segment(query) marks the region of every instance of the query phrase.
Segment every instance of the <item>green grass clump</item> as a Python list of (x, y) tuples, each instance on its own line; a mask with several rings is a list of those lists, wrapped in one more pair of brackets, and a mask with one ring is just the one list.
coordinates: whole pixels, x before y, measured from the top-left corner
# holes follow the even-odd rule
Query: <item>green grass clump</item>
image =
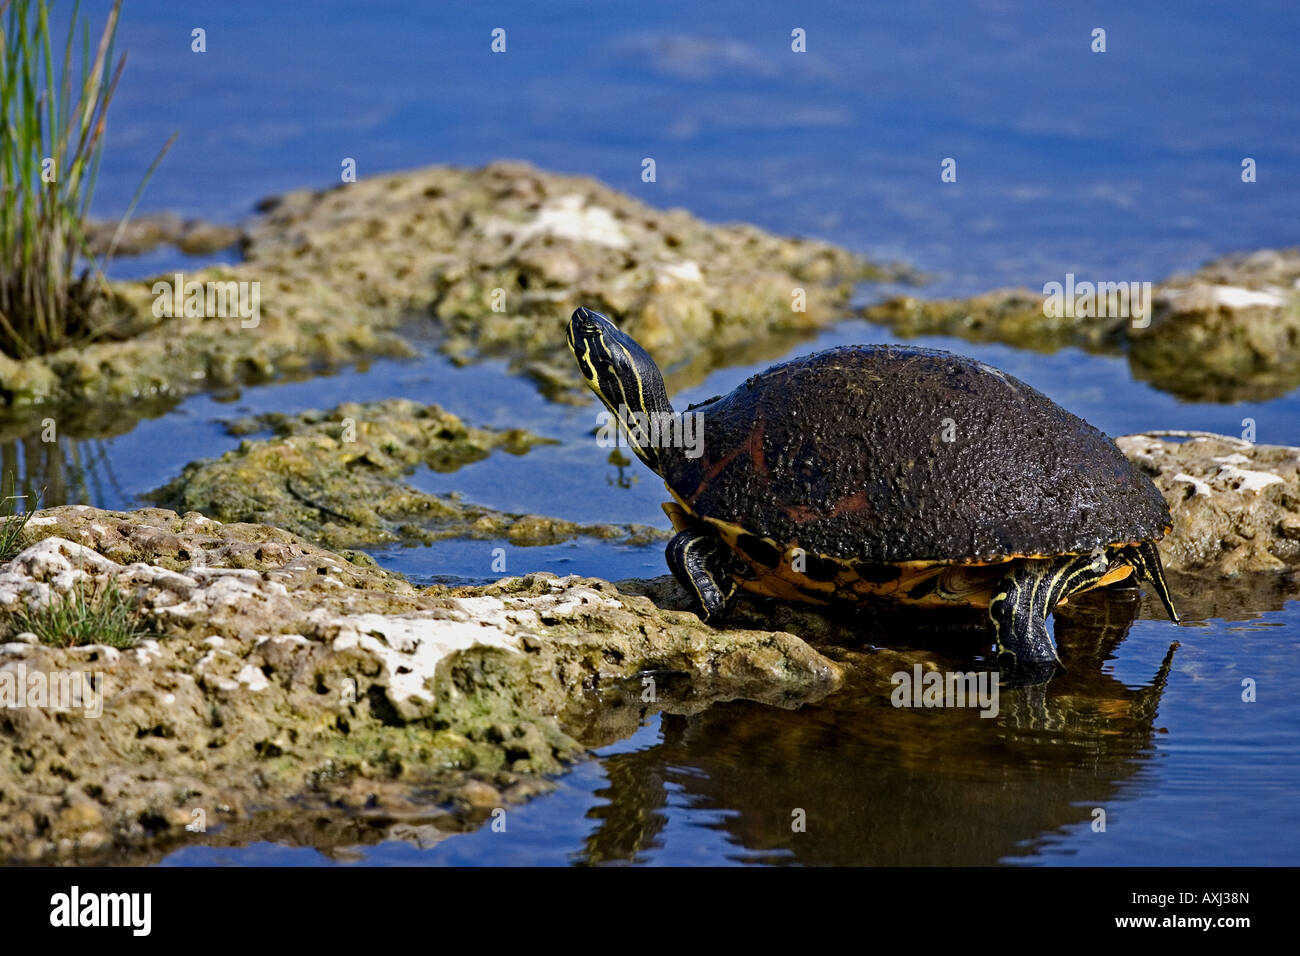
[(14, 613), (13, 626), (16, 633), (31, 632), (44, 644), (61, 647), (101, 644), (123, 649), (135, 646), (149, 631), (143, 620), (138, 603), (131, 595), (120, 590), (114, 578), (86, 586), (87, 578), (82, 577), (71, 591), (63, 595), (51, 595), (50, 603), (38, 610), (25, 610)]
[[(122, 0), (114, 0), (92, 54), (89, 23), (78, 18), (79, 3), (74, 5), (57, 72), (51, 36), (49, 0), (0, 0), (0, 352), (21, 359), (93, 337), (104, 326), (111, 296), (103, 270), (88, 246), (84, 232), (102, 151), (107, 109), (125, 64), (125, 54), (114, 63), (114, 40)], [(106, 262), (147, 181), (171, 143), (170, 139), (152, 164), (131, 201), (106, 254)], [(81, 37), (79, 54), (75, 48), (79, 24)]]
[(11, 495), (4, 499), (3, 512), (0, 516), (0, 564), (6, 563), (18, 554), (24, 544), (23, 532), (32, 514), (30, 510), (16, 512), (14, 503), (19, 497)]

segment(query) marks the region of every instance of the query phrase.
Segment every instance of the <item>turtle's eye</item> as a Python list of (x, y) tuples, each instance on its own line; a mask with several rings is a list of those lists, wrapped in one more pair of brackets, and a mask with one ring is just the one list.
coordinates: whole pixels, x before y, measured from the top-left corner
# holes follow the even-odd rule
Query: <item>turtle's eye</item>
[(599, 314), (580, 306), (574, 312), (571, 319), (573, 328), (583, 333), (594, 333), (598, 331), (599, 327), (596, 321), (596, 316)]

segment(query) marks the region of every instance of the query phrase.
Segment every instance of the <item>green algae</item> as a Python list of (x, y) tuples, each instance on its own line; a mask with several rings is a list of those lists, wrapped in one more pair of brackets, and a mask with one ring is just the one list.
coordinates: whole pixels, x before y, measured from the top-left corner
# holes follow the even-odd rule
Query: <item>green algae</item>
[(395, 542), (429, 543), (448, 538), (507, 541), (522, 546), (551, 544), (581, 536), (643, 544), (665, 537), (662, 532), (645, 526), (579, 523), (537, 515), (508, 513), (464, 502), (458, 494), (434, 495), (412, 488), (404, 479), (419, 466), (446, 473), (484, 458), (497, 449), (518, 455), (547, 440), (518, 429), (497, 431), (471, 427), (441, 408), (399, 398), (364, 404), (346, 403), (328, 412), (311, 411), (291, 416), (272, 414), (238, 421), (229, 426), (236, 434), (269, 429), (274, 437), (247, 440), (220, 458), (190, 463), (175, 480), (149, 494), (150, 502), (181, 512), (196, 511), (223, 522), (247, 522), (281, 527), (330, 548), (355, 548)]

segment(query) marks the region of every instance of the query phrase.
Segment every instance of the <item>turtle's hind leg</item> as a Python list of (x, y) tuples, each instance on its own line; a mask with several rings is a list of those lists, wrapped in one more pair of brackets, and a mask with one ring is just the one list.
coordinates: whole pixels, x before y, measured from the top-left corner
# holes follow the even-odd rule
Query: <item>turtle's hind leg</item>
[(691, 597), (694, 612), (707, 624), (716, 624), (725, 617), (736, 592), (736, 583), (731, 573), (735, 557), (718, 535), (696, 528), (688, 528), (677, 533), (667, 545), (665, 555), (669, 568)]
[(1056, 648), (1047, 629), (1046, 620), (1058, 603), (1071, 594), (1094, 586), (1106, 573), (1109, 561), (1104, 553), (1048, 559), (1025, 559), (1016, 561), (1001, 581), (989, 606), (989, 615), (996, 631), (996, 651), (999, 656), (1007, 655), (1014, 658), (1016, 666), (1049, 670), (1060, 663)]
[(1180, 622), (1165, 580), (1162, 563), (1155, 542), (1146, 541), (1136, 545), (1129, 545), (1120, 549), (1119, 557), (1133, 566), (1136, 577), (1150, 584), (1163, 605), (1169, 617), (1176, 625)]

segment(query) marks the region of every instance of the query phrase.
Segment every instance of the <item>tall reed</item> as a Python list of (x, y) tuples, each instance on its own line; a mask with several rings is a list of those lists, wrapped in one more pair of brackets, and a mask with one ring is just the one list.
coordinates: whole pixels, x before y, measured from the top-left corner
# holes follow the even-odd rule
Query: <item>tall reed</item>
[(0, 223), (0, 352), (20, 358), (51, 351), (95, 335), (111, 297), (103, 270), (147, 182), (176, 136), (169, 139), (148, 169), (117, 228), (102, 264), (86, 242), (85, 228), (102, 152), (107, 111), (126, 62), (125, 53), (114, 61), (114, 44), (122, 0), (114, 0), (93, 50), (89, 22), (79, 17), (79, 1), (74, 4), (59, 61), (54, 59), (49, 0), (0, 0)]

